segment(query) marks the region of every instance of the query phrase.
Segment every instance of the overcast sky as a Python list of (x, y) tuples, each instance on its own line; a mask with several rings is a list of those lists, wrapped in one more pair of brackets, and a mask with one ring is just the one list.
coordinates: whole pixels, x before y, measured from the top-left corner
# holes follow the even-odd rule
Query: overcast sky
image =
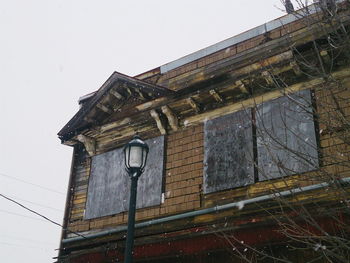
[[(14, 199), (56, 221), (62, 223), (63, 213), (71, 160), (72, 148), (60, 144), (56, 134), (65, 125), (78, 109), (77, 98), (99, 88), (114, 71), (133, 76), (171, 61), (252, 28), (282, 15), (280, 0), (186, 0), (169, 1), (159, 0), (100, 1), (78, 0), (0, 0), (0, 181), (0, 193)], [(53, 262), (52, 257), (56, 256), (60, 237), (60, 228), (0, 197), (0, 262), (5, 263), (33, 262), (40, 263)]]

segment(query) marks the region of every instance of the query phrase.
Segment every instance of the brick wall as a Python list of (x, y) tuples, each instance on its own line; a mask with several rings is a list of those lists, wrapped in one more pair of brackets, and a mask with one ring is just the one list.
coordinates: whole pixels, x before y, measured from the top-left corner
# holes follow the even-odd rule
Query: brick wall
[[(162, 216), (189, 211), (200, 208), (200, 199), (202, 182), (203, 160), (203, 125), (193, 127), (171, 134), (166, 137), (166, 160), (164, 182), (164, 192), (165, 200), (161, 205), (137, 210), (135, 219), (140, 221)], [(127, 212), (123, 212), (116, 215), (103, 217), (89, 220), (84, 220), (83, 215), (86, 202), (87, 189), (88, 183), (90, 158), (86, 158), (82, 151), (75, 161), (73, 191), (68, 229), (72, 231), (86, 231), (111, 227), (122, 224), (126, 224), (127, 220)]]
[[(164, 175), (164, 192), (165, 200), (161, 205), (137, 210), (136, 219), (140, 221), (198, 209), (230, 201), (238, 200), (263, 194), (268, 191), (270, 182), (260, 182), (244, 188), (233, 189), (207, 195), (202, 197), (203, 169), (203, 125), (197, 125), (166, 136), (166, 161)], [(300, 177), (296, 176), (288, 178), (291, 187), (300, 186), (300, 178), (307, 185), (327, 180), (329, 176), (350, 176), (350, 148), (349, 144), (350, 135), (340, 128), (342, 123), (350, 121), (350, 80), (344, 87), (330, 90), (327, 86), (317, 88), (315, 92), (316, 104), (318, 110), (319, 136), (322, 165), (321, 171), (308, 173)], [(116, 226), (127, 222), (127, 211), (113, 216), (108, 216), (90, 220), (83, 220), (83, 213), (85, 205), (90, 163), (89, 158), (78, 157), (76, 161), (74, 172), (74, 182), (69, 224), (68, 227), (73, 231), (82, 231), (93, 230)], [(346, 117), (342, 121), (342, 116), (337, 109), (339, 104)], [(278, 180), (271, 183), (278, 185)], [(282, 188), (286, 186), (285, 181)]]

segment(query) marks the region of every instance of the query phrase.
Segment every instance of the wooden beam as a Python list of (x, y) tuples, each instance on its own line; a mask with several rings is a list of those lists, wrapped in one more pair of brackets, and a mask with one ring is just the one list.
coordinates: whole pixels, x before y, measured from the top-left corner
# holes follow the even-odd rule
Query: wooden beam
[(99, 109), (108, 114), (112, 114), (113, 112), (114, 111), (110, 109), (106, 106), (100, 103), (98, 103), (97, 106)]
[(136, 91), (136, 92), (139, 96), (141, 99), (142, 100), (146, 100), (145, 96), (144, 95), (140, 89), (136, 88), (133, 90)]
[(161, 97), (148, 102), (142, 103), (144, 104), (137, 105), (136, 107), (139, 111), (143, 111), (147, 109), (152, 109), (157, 106), (162, 104), (169, 100), (169, 98), (167, 97)]
[[(240, 110), (248, 108), (253, 107), (266, 101), (274, 99), (302, 90), (314, 88), (323, 83), (324, 81), (321, 77), (316, 79), (305, 82), (292, 85), (285, 89), (273, 91), (265, 94), (254, 97), (238, 103), (236, 103), (207, 112), (186, 118), (183, 122), (183, 126), (189, 126), (196, 125), (203, 122), (204, 120), (208, 120), (212, 119), (232, 113)], [(350, 77), (350, 69), (343, 69), (343, 70), (333, 73), (332, 76), (337, 79), (342, 79)]]
[(248, 94), (249, 92), (247, 88), (244, 83), (240, 80), (236, 81), (235, 83), (239, 89), (240, 89), (242, 93)]
[[(121, 146), (132, 138), (132, 136), (136, 134), (136, 133), (140, 134), (152, 132), (152, 127), (154, 131), (154, 132), (158, 134), (158, 129), (151, 124), (147, 124), (149, 125), (143, 125), (139, 127), (133, 127), (127, 126), (121, 129), (116, 130), (111, 134), (98, 139), (97, 141), (97, 145), (96, 152), (98, 154), (110, 149)], [(154, 137), (156, 136), (155, 134)]]
[(120, 100), (124, 99), (124, 96), (120, 94), (120, 93), (113, 89), (111, 89), (110, 92), (110, 94), (114, 96), (116, 98)]
[(291, 67), (296, 75), (299, 76), (302, 74), (301, 70), (299, 66), (296, 61), (292, 61), (290, 64)]
[(165, 114), (169, 122), (169, 124), (172, 129), (172, 130), (177, 131), (179, 127), (178, 123), (178, 119), (177, 117), (171, 110), (168, 106), (162, 106), (161, 108), (163, 113)]
[(125, 88), (129, 95), (132, 96), (133, 94), (133, 93), (130, 88), (125, 85)]
[(223, 99), (218, 92), (214, 89), (213, 89), (209, 91), (210, 95), (212, 95), (216, 101), (222, 103), (223, 101)]
[(96, 140), (90, 137), (80, 134), (75, 138), (80, 142), (84, 144), (86, 150), (90, 156), (91, 156), (95, 155), (96, 151)]
[(331, 60), (329, 53), (325, 50), (322, 50), (321, 49), (320, 54), (322, 58), (324, 63), (329, 64)]
[(150, 114), (152, 117), (156, 122), (158, 128), (161, 134), (164, 135), (166, 134), (166, 130), (164, 125), (163, 124), (157, 111), (156, 110), (152, 110), (151, 109)]
[(103, 133), (103, 132), (119, 127), (124, 126), (128, 124), (132, 121), (131, 118), (127, 118), (117, 121), (106, 124), (101, 126), (99, 130)]
[(272, 85), (274, 82), (274, 81), (270, 72), (266, 71), (263, 71), (261, 74), (262, 76), (265, 80), (268, 85)]
[(200, 112), (200, 109), (198, 105), (194, 100), (192, 97), (190, 97), (186, 99), (187, 102), (197, 114), (198, 113)]

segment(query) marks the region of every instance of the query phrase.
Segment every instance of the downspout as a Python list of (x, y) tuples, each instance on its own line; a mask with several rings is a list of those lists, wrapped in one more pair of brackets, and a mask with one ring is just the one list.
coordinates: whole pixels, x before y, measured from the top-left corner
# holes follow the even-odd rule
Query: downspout
[[(216, 212), (226, 210), (237, 207), (239, 208), (245, 205), (264, 201), (273, 199), (277, 197), (283, 197), (304, 192), (315, 190), (329, 186), (335, 183), (346, 184), (350, 183), (350, 177), (345, 177), (347, 178), (340, 179), (331, 183), (325, 182), (308, 186), (297, 188), (292, 189), (272, 194), (265, 195), (249, 199), (239, 201), (204, 209), (184, 213), (152, 220), (147, 221), (135, 224), (135, 228), (141, 228), (145, 227), (187, 218)], [(111, 235), (122, 232), (127, 230), (127, 226), (121, 226), (112, 230), (104, 231), (84, 236), (85, 238), (80, 236), (66, 239), (62, 240), (62, 244), (67, 244), (75, 242), (87, 240), (95, 238), (99, 238), (105, 236)]]

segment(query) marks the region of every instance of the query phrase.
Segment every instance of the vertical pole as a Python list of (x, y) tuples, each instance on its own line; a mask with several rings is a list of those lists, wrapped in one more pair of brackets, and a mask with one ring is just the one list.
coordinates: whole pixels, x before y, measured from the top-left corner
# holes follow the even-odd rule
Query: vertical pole
[(132, 254), (134, 243), (134, 236), (135, 218), (136, 206), (137, 186), (139, 174), (135, 173), (130, 175), (131, 181), (131, 188), (129, 205), (128, 218), (127, 236), (126, 241), (125, 255), (125, 259), (124, 262), (127, 263), (132, 263)]

